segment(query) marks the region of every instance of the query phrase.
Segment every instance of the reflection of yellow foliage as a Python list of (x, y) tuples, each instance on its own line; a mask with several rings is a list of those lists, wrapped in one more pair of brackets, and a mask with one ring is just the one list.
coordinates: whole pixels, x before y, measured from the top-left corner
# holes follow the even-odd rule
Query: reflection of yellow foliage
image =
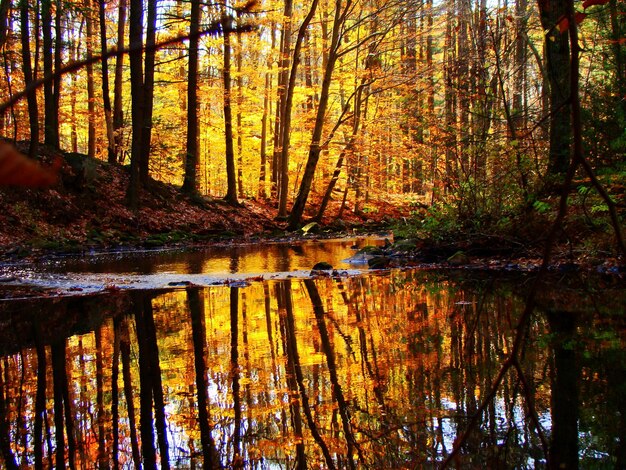
[[(470, 402), (483, 396), (491, 385), (493, 371), (503, 352), (509, 349), (519, 301), (490, 296), (483, 299), (480, 314), (474, 294), (425, 275), (396, 271), (384, 276), (363, 276), (338, 280), (327, 278), (314, 280), (325, 310), (316, 314), (303, 280), (256, 282), (245, 288), (213, 287), (199, 291), (205, 357), (209, 422), (220, 451), (230, 444), (236, 416), (241, 416), (244, 431), (243, 457), (245, 461), (284, 462), (295, 459), (297, 444), (304, 444), (311, 465), (325, 461), (304, 411), (307, 402), (311, 420), (331, 453), (347, 454), (345, 430), (349, 428), (372, 467), (380, 467), (392, 448), (400, 453), (452, 444), (450, 435), (435, 436), (436, 427), (445, 422), (453, 435), (456, 424), (450, 421), (451, 414), (463, 414)], [(168, 426), (172, 441), (184, 449), (201, 449), (194, 348), (188, 292), (181, 290), (158, 295), (152, 300)], [(110, 434), (111, 382), (114, 337), (112, 320), (100, 327), (101, 346), (98, 354), (94, 332), (67, 340), (68, 373), (72, 377), (70, 391), (77, 432), (86, 458), (96, 461), (98, 445), (92, 430), (96, 428), (96, 355), (103, 361), (104, 408), (106, 412), (106, 431)], [(24, 352), (24, 406), (21, 414), (32, 422), (36, 380), (36, 353), (31, 349)], [(139, 418), (138, 350), (133, 318), (127, 318), (132, 346), (131, 363), (137, 423)], [(130, 434), (122, 378), (120, 373), (120, 430), (122, 451), (128, 456)], [(547, 363), (545, 352), (528, 350), (525, 367), (540, 380)], [(511, 386), (499, 394), (495, 413), (521, 412), (518, 403), (510, 399)], [(543, 381), (537, 387), (535, 402), (540, 414), (549, 409), (550, 392)], [(230, 293), (238, 293), (237, 338), (232, 338)], [(6, 372), (10, 384), (21, 378), (17, 359), (9, 358)], [(345, 421), (339, 406), (339, 393), (348, 405)], [(547, 330), (544, 324), (536, 322), (532, 334), (536, 336)], [(329, 373), (330, 363), (336, 365), (336, 384)], [(233, 379), (240, 385), (237, 401), (233, 394)], [(19, 389), (11, 386), (6, 390), (11, 400)], [(10, 422), (15, 424), (17, 410), (10, 407)], [(281, 289), (289, 294), (280, 300), (275, 294)], [(236, 364), (232, 364), (234, 343), (237, 347)], [(16, 441), (13, 450), (20, 453), (22, 444)], [(293, 429), (298, 419), (301, 436)], [(270, 295), (266, 310), (266, 292)]]

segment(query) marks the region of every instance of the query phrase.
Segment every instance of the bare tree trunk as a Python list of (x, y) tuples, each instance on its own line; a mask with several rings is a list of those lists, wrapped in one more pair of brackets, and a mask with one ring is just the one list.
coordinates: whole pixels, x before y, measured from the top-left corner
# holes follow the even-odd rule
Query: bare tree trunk
[(2, 48), (6, 42), (8, 35), (8, 14), (11, 7), (11, 0), (1, 0), (0, 3), (0, 48)]
[[(49, 80), (44, 85), (44, 107), (45, 111), (44, 124), (44, 141), (46, 145), (56, 149), (59, 147), (59, 136), (58, 107), (56, 104), (55, 94), (58, 90), (54, 89), (54, 80)], [(41, 21), (43, 44), (43, 71), (45, 76), (52, 76), (54, 71), (53, 66), (54, 59), (53, 54), (54, 49), (53, 45), (52, 30), (52, 15), (51, 11), (52, 7), (52, 0), (41, 0)], [(59, 15), (60, 11), (55, 13)], [(60, 34), (59, 30), (56, 34)]]
[[(88, 63), (86, 67), (87, 73), (88, 107), (88, 156), (94, 159), (96, 152), (96, 138), (95, 115), (95, 93), (93, 64)], [(91, 60), (93, 56), (94, 34), (93, 21), (92, 0), (86, 0), (84, 6), (84, 12), (86, 24), (86, 32), (87, 36), (86, 40), (87, 48), (86, 46), (87, 60)]]
[(96, 414), (97, 428), (98, 450), (98, 468), (104, 470), (108, 468), (108, 453), (106, 443), (106, 428), (105, 423), (111, 421), (105, 416), (104, 395), (104, 375), (102, 333), (102, 328), (97, 328), (94, 333), (95, 337), (96, 359)]
[(143, 0), (130, 0), (129, 33), (129, 45), (131, 50), (129, 55), (130, 67), (132, 126), (131, 160), (130, 165), (130, 179), (127, 193), (128, 203), (131, 209), (135, 210), (139, 208), (140, 177), (139, 172), (142, 155), (142, 140), (141, 136), (144, 122), (143, 114), (144, 108), (142, 51), (143, 45)]
[[(78, 151), (78, 119), (76, 115), (77, 93), (70, 93), (70, 100), (71, 118), (70, 123), (70, 143), (72, 152), (77, 153)], [(79, 54), (80, 43), (76, 43), (72, 41), (69, 46), (69, 60), (72, 62), (76, 61)], [(71, 73), (71, 83), (72, 89), (76, 89), (78, 80), (77, 73)], [(67, 19), (67, 27), (71, 34), (75, 34), (74, 27), (74, 21)], [(79, 29), (79, 36), (80, 36), (84, 22), (83, 20)]]
[(239, 198), (244, 198), (244, 192), (243, 169), (244, 164), (243, 159), (243, 143), (242, 136), (243, 132), (242, 121), (243, 89), (242, 62), (242, 52), (243, 48), (242, 39), (242, 33), (240, 28), (241, 12), (237, 10), (237, 46), (235, 59), (236, 63), (237, 76), (236, 80), (237, 86), (237, 92), (236, 96), (237, 106), (236, 120), (237, 132), (237, 181)]
[(455, 28), (453, 23), (455, 3), (455, 0), (447, 0), (447, 11), (444, 66), (445, 84), (444, 98), (445, 116), (445, 131), (446, 135), (445, 164), (446, 171), (445, 180), (445, 190), (449, 192), (458, 179), (455, 162), (456, 144), (456, 99), (453, 87), (453, 82), (456, 77), (455, 65), (456, 57), (455, 53), (456, 45), (456, 41)]
[[(33, 335), (34, 335), (37, 354), (37, 381), (35, 403), (34, 436), (34, 461), (35, 469), (43, 469), (43, 453), (44, 447), (43, 428), (45, 419), (47, 398), (46, 394), (47, 384), (47, 365), (46, 348), (42, 336), (42, 328), (37, 319), (33, 319)], [(25, 0), (24, 0), (22, 6), (24, 9)]]
[(270, 107), (270, 99), (272, 84), (272, 54), (275, 48), (275, 25), (270, 25), (271, 43), (271, 49), (268, 55), (266, 63), (267, 69), (265, 76), (264, 98), (263, 105), (263, 111), (261, 133), (260, 156), (260, 169), (258, 195), (259, 198), (265, 198), (268, 196), (267, 191), (267, 152), (268, 134)]
[(227, 192), (224, 200), (232, 205), (238, 205), (237, 190), (237, 185), (235, 161), (233, 135), (231, 75), (231, 41), (232, 17), (227, 16), (224, 10), (222, 20), (224, 33), (224, 61), (223, 76), (224, 88), (223, 103), (225, 127), (225, 134), (227, 178)]
[(111, 164), (116, 163), (115, 143), (111, 102), (109, 94), (109, 82), (108, 61), (106, 55), (107, 48), (106, 25), (106, 0), (98, 0), (99, 10), (100, 39), (102, 57), (101, 61), (102, 73), (102, 85), (103, 105), (105, 117), (105, 122), (107, 134), (107, 161)]
[[(6, 393), (4, 381), (0, 381), (0, 453), (2, 456), (2, 460), (7, 470), (18, 470), (19, 468), (11, 447), (11, 440), (10, 425), (7, 413)], [(2, 368), (0, 368), (0, 376), (3, 376)]]
[(119, 372), (121, 336), (121, 318), (118, 316), (113, 319), (113, 350), (111, 372), (111, 406), (112, 440), (111, 457), (113, 470), (119, 470), (119, 430), (120, 426), (119, 403)]
[(156, 34), (157, 10), (158, 0), (149, 0), (147, 11), (146, 40), (145, 46), (146, 48), (145, 56), (143, 90), (143, 127), (141, 135), (142, 142), (141, 147), (141, 153), (139, 173), (141, 184), (145, 185), (149, 179), (149, 163), (151, 148), (154, 83), (156, 50), (154, 46), (156, 42)]
[[(547, 31), (544, 42), (548, 76), (550, 85), (549, 112), (551, 116), (550, 123), (550, 145), (548, 167), (548, 179), (552, 180), (560, 175), (564, 175), (569, 167), (572, 135), (570, 93), (570, 49), (568, 36), (560, 32), (558, 23), (564, 18), (570, 0), (539, 1), (540, 18), (543, 29)], [(556, 181), (548, 181), (548, 186), (552, 186)]]
[(517, 34), (515, 42), (515, 52), (514, 63), (515, 71), (513, 92), (512, 115), (514, 125), (517, 131), (525, 126), (525, 121), (526, 115), (524, 107), (524, 86), (526, 75), (527, 40), (525, 36), (527, 20), (527, 0), (517, 0), (515, 5), (516, 11), (516, 24)]
[[(21, 44), (24, 80), (25, 86), (29, 86), (35, 79), (31, 62), (30, 43), (30, 33), (29, 6), (27, 0), (20, 0)], [(30, 139), (29, 154), (32, 158), (37, 152), (39, 139), (39, 116), (36, 92), (34, 91), (27, 95), (30, 130)]]
[(197, 193), (198, 189), (198, 185), (197, 174), (199, 166), (199, 129), (198, 106), (198, 82), (199, 40), (198, 33), (200, 29), (201, 11), (200, 4), (200, 0), (191, 0), (190, 30), (188, 70), (187, 107), (187, 137), (184, 180), (182, 188), (185, 192), (193, 194)]
[(457, 44), (458, 52), (456, 63), (457, 78), (456, 82), (459, 125), (458, 128), (458, 140), (461, 145), (458, 150), (460, 157), (459, 162), (462, 173), (466, 178), (469, 174), (469, 156), (471, 152), (469, 136), (470, 87), (469, 72), (470, 49), (469, 44), (469, 21), (471, 13), (471, 5), (470, 0), (457, 0), (458, 17), (457, 34), (458, 40)]
[(288, 84), (289, 74), (288, 70), (291, 45), (291, 27), (293, 3), (292, 0), (284, 0), (283, 24), (281, 34), (280, 56), (279, 65), (276, 112), (274, 131), (274, 143), (272, 163), (272, 197), (276, 196), (280, 198), (281, 179), (284, 172), (281, 161), (284, 125), (283, 125), (286, 96), (286, 92)]
[[(113, 118), (113, 127), (115, 142), (115, 147), (116, 161), (122, 164), (124, 159), (122, 151), (123, 133), (124, 120), (123, 111), (123, 87), (124, 55), (116, 55), (114, 87)], [(124, 49), (125, 29), (127, 10), (127, 0), (120, 0), (119, 2), (117, 32), (117, 46), (118, 50)]]

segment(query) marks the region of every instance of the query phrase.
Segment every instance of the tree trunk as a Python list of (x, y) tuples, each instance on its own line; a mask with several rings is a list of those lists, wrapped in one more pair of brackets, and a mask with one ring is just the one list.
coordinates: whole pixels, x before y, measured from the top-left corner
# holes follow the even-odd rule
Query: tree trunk
[(271, 49), (268, 55), (266, 63), (267, 69), (265, 76), (264, 98), (263, 105), (263, 111), (261, 127), (260, 160), (260, 168), (258, 194), (259, 199), (268, 197), (267, 190), (267, 150), (268, 132), (270, 108), (270, 99), (272, 84), (272, 54), (275, 48), (275, 26), (271, 24)]
[(458, 14), (458, 22), (457, 26), (458, 42), (457, 41), (458, 54), (456, 62), (456, 83), (459, 125), (458, 128), (458, 141), (461, 145), (458, 150), (460, 157), (460, 169), (465, 177), (469, 176), (469, 156), (471, 153), (469, 134), (470, 88), (469, 65), (470, 48), (469, 45), (469, 19), (471, 15), (471, 7), (470, 0), (457, 0)]
[(281, 164), (281, 147), (283, 140), (282, 132), (284, 128), (283, 124), (286, 93), (289, 75), (288, 70), (291, 45), (291, 27), (293, 3), (292, 0), (285, 0), (283, 17), (284, 19), (281, 34), (281, 39), (277, 96), (277, 100), (273, 142), (274, 142), (272, 165), (272, 196), (280, 196), (281, 179), (284, 171)]
[(614, 59), (614, 83), (616, 90), (616, 96), (620, 97), (622, 121), (626, 120), (626, 99), (623, 98), (626, 96), (626, 45), (623, 40), (626, 33), (626, 26), (623, 19), (626, 14), (624, 2), (619, 2), (619, 9), (617, 0), (609, 0), (609, 8), (611, 28), (611, 40)]
[(572, 0), (539, 0), (539, 6), (541, 23), (544, 30), (548, 31), (545, 37), (545, 44), (546, 67), (550, 88), (549, 92), (550, 134), (550, 145), (548, 165), (548, 187), (553, 186), (555, 178), (566, 173), (569, 165), (572, 135), (570, 94), (570, 48), (567, 34), (561, 33), (558, 24), (565, 16), (568, 3)]
[(517, 132), (525, 126), (524, 91), (524, 84), (526, 76), (527, 50), (527, 43), (525, 37), (527, 18), (527, 0), (516, 0), (516, 22), (517, 34), (515, 44), (514, 69), (516, 70), (514, 78), (512, 112), (513, 123)]
[[(96, 138), (95, 115), (95, 93), (93, 64), (88, 63), (86, 67), (87, 73), (88, 107), (88, 156), (95, 159), (96, 149)], [(86, 49), (87, 61), (91, 60), (93, 56), (94, 35), (93, 20), (93, 13), (92, 8), (93, 4), (91, 0), (86, 0), (84, 7), (84, 12), (86, 24), (86, 30), (87, 36), (86, 41), (87, 45)]]
[(224, 10), (222, 19), (224, 32), (224, 50), (223, 54), (224, 62), (223, 74), (224, 90), (223, 101), (225, 128), (225, 134), (227, 181), (227, 192), (224, 198), (225, 201), (232, 205), (238, 205), (237, 190), (237, 184), (235, 162), (233, 135), (231, 87), (231, 40), (232, 18), (226, 15)]
[[(32, 68), (30, 48), (30, 33), (29, 8), (27, 0), (20, 0), (21, 46), (23, 65), (24, 83), (27, 88), (35, 79)], [(30, 139), (29, 154), (32, 158), (37, 152), (39, 137), (39, 117), (36, 92), (34, 91), (27, 95), (30, 130)]]
[[(117, 55), (115, 65), (114, 93), (113, 112), (113, 127), (115, 142), (115, 153), (117, 162), (123, 163), (124, 157), (122, 152), (123, 132), (124, 121), (123, 110), (123, 101), (124, 55)], [(120, 0), (119, 2), (117, 32), (117, 49), (120, 50), (124, 49), (125, 29), (127, 10), (127, 0)]]
[(111, 102), (109, 94), (109, 84), (108, 61), (106, 56), (107, 48), (106, 25), (106, 0), (99, 0), (99, 16), (100, 36), (102, 59), (101, 58), (102, 76), (101, 78), (102, 82), (103, 108), (104, 108), (105, 120), (107, 135), (107, 161), (111, 164), (116, 163), (115, 143)]
[(130, 52), (129, 56), (130, 64), (131, 107), (132, 115), (132, 139), (131, 148), (130, 179), (127, 193), (128, 203), (131, 209), (135, 210), (139, 209), (139, 202), (140, 182), (139, 173), (141, 154), (142, 139), (144, 99), (143, 90), (143, 69), (142, 58), (143, 36), (143, 0), (130, 0), (129, 33), (129, 40)]
[[(79, 120), (76, 115), (77, 93), (70, 93), (70, 108), (71, 112), (70, 127), (70, 141), (71, 151), (74, 153), (78, 153), (78, 122)], [(79, 54), (79, 43), (74, 42), (72, 41), (69, 46), (69, 58), (70, 62), (76, 61)], [(71, 89), (76, 90), (77, 88), (78, 77), (76, 72), (71, 74)], [(75, 35), (74, 21), (67, 19), (67, 27), (71, 35)], [(81, 23), (81, 28), (78, 30), (82, 29), (83, 20)]]
[(312, 185), (316, 167), (322, 150), (321, 141), (329, 98), (330, 87), (335, 64), (338, 58), (338, 53), (340, 34), (340, 30), (345, 22), (346, 16), (345, 14), (351, 5), (351, 0), (347, 0), (345, 7), (342, 9), (342, 0), (336, 0), (332, 35), (328, 58), (323, 78), (318, 108), (307, 161), (297, 197), (295, 201), (288, 219), (289, 223), (288, 228), (293, 231), (300, 225), (304, 211)]
[(243, 159), (243, 146), (242, 133), (243, 135), (242, 120), (243, 90), (242, 61), (242, 50), (243, 50), (241, 26), (241, 11), (237, 10), (237, 46), (235, 59), (236, 63), (237, 76), (236, 80), (237, 86), (237, 95), (236, 93), (237, 107), (236, 121), (237, 131), (237, 181), (239, 198), (244, 198), (244, 192), (243, 169), (244, 164)]
[(456, 42), (455, 27), (453, 23), (454, 16), (455, 0), (447, 0), (447, 5), (446, 34), (444, 52), (444, 77), (445, 87), (444, 91), (445, 139), (445, 168), (446, 172), (445, 179), (445, 190), (448, 191), (455, 185), (458, 179), (455, 162), (456, 142), (456, 97), (454, 92), (453, 83), (456, 77), (455, 64), (456, 56), (455, 52), (456, 46)]
[[(56, 101), (55, 99), (54, 80), (48, 80), (44, 85), (44, 108), (45, 112), (44, 123), (44, 140), (45, 144), (55, 149), (59, 148), (59, 136), (58, 109), (55, 105)], [(53, 0), (41, 0), (41, 21), (43, 44), (43, 71), (45, 76), (50, 77), (53, 75), (53, 50), (51, 1)], [(57, 10), (57, 15), (61, 14)]]
[(206, 360), (206, 328), (204, 320), (204, 299), (201, 295), (200, 289), (195, 288), (187, 289), (187, 298), (191, 320), (193, 348), (194, 350), (194, 365), (196, 382), (197, 404), (198, 419), (200, 429), (203, 460), (203, 468), (212, 469), (218, 467), (219, 457), (211, 431), (210, 416), (209, 411), (210, 403), (208, 393), (208, 385), (206, 375), (207, 371)]
[[(56, 10), (55, 19), (55, 34), (54, 67), (55, 72), (60, 70), (62, 67), (62, 51), (64, 43), (62, 32), (61, 21), (62, 16), (61, 13), (65, 8), (62, 4), (62, 0), (55, 0), (55, 6)], [(54, 90), (52, 107), (54, 118), (56, 125), (54, 128), (54, 137), (57, 148), (60, 148), (59, 112), (60, 100), (60, 94), (62, 77), (60, 73), (56, 73), (53, 80), (53, 90)]]
[(149, 163), (151, 147), (154, 83), (155, 63), (156, 51), (155, 47), (156, 40), (157, 0), (152, 0), (148, 2), (147, 15), (145, 54), (143, 93), (143, 127), (141, 135), (142, 141), (139, 173), (141, 184), (145, 185), (149, 179)]
[(2, 48), (6, 42), (8, 34), (8, 14), (11, 7), (11, 0), (1, 0), (0, 3), (0, 48)]
[(300, 62), (300, 54), (304, 37), (309, 24), (315, 13), (318, 4), (318, 0), (313, 0), (312, 4), (308, 13), (299, 29), (293, 54), (292, 65), (287, 88), (284, 98), (284, 106), (281, 112), (282, 119), (281, 124), (283, 128), (280, 133), (282, 137), (280, 165), (281, 169), (279, 200), (278, 216), (283, 217), (287, 215), (287, 203), (289, 176), (289, 153), (290, 139), (291, 117), (293, 98), (298, 67)]
[(187, 110), (187, 139), (184, 180), (182, 190), (192, 194), (197, 193), (198, 189), (197, 175), (199, 164), (199, 129), (198, 106), (198, 80), (199, 34), (201, 15), (200, 0), (191, 0), (191, 6), (190, 29), (188, 71)]

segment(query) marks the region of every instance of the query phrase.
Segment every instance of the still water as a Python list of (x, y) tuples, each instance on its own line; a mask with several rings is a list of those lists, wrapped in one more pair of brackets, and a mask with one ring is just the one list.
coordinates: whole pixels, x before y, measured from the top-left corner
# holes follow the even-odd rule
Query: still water
[(614, 279), (598, 279), (583, 283), (555, 279), (543, 286), (531, 315), (523, 314), (532, 279), (404, 269), (335, 277), (260, 279), (242, 286), (227, 285), (151, 290), (115, 290), (78, 297), (26, 299), (0, 302), (0, 463), (2, 467), (141, 468), (437, 468), (447, 460), (458, 442), (460, 451), (447, 463), (454, 468), (544, 468), (550, 460), (586, 468), (623, 468), (626, 464), (626, 327), (624, 291)]

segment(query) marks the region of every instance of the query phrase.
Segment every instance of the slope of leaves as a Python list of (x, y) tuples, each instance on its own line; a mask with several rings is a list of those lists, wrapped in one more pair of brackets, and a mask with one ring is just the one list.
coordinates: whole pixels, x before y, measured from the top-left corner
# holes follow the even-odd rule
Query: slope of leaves
[[(63, 157), (59, 183), (49, 188), (25, 188), (12, 186), (0, 188), (0, 245), (5, 253), (25, 248), (67, 249), (73, 247), (148, 244), (164, 244), (182, 241), (206, 240), (226, 236), (247, 236), (276, 229), (268, 209), (249, 201), (243, 207), (233, 208), (220, 201), (184, 195), (175, 186), (153, 181), (142, 191), (140, 212), (134, 213), (127, 208), (125, 200), (129, 174), (127, 168), (109, 165), (103, 161), (90, 160), (82, 156), (70, 155)], [(46, 151), (40, 160), (45, 164), (57, 157)]]
[[(284, 223), (274, 221), (276, 209), (264, 201), (246, 200), (242, 207), (233, 207), (218, 199), (186, 195), (176, 186), (152, 180), (141, 194), (141, 208), (136, 214), (127, 208), (126, 189), (128, 185), (129, 169), (76, 154), (60, 154), (42, 149), (39, 158), (44, 167), (61, 163), (59, 182), (48, 188), (28, 188), (17, 186), (0, 186), (0, 256), (14, 256), (38, 250), (51, 251), (66, 251), (125, 246), (154, 246), (199, 243), (235, 238), (243, 241), (255, 235), (284, 236)], [(328, 216), (322, 221), (336, 230), (362, 226), (376, 229), (381, 221), (401, 216), (398, 206), (386, 204), (381, 207), (356, 216), (348, 207), (342, 214), (342, 220), (337, 223), (334, 216)], [(337, 212), (341, 201), (332, 201), (330, 213)], [(23, 151), (27, 148), (24, 144), (17, 147)]]

